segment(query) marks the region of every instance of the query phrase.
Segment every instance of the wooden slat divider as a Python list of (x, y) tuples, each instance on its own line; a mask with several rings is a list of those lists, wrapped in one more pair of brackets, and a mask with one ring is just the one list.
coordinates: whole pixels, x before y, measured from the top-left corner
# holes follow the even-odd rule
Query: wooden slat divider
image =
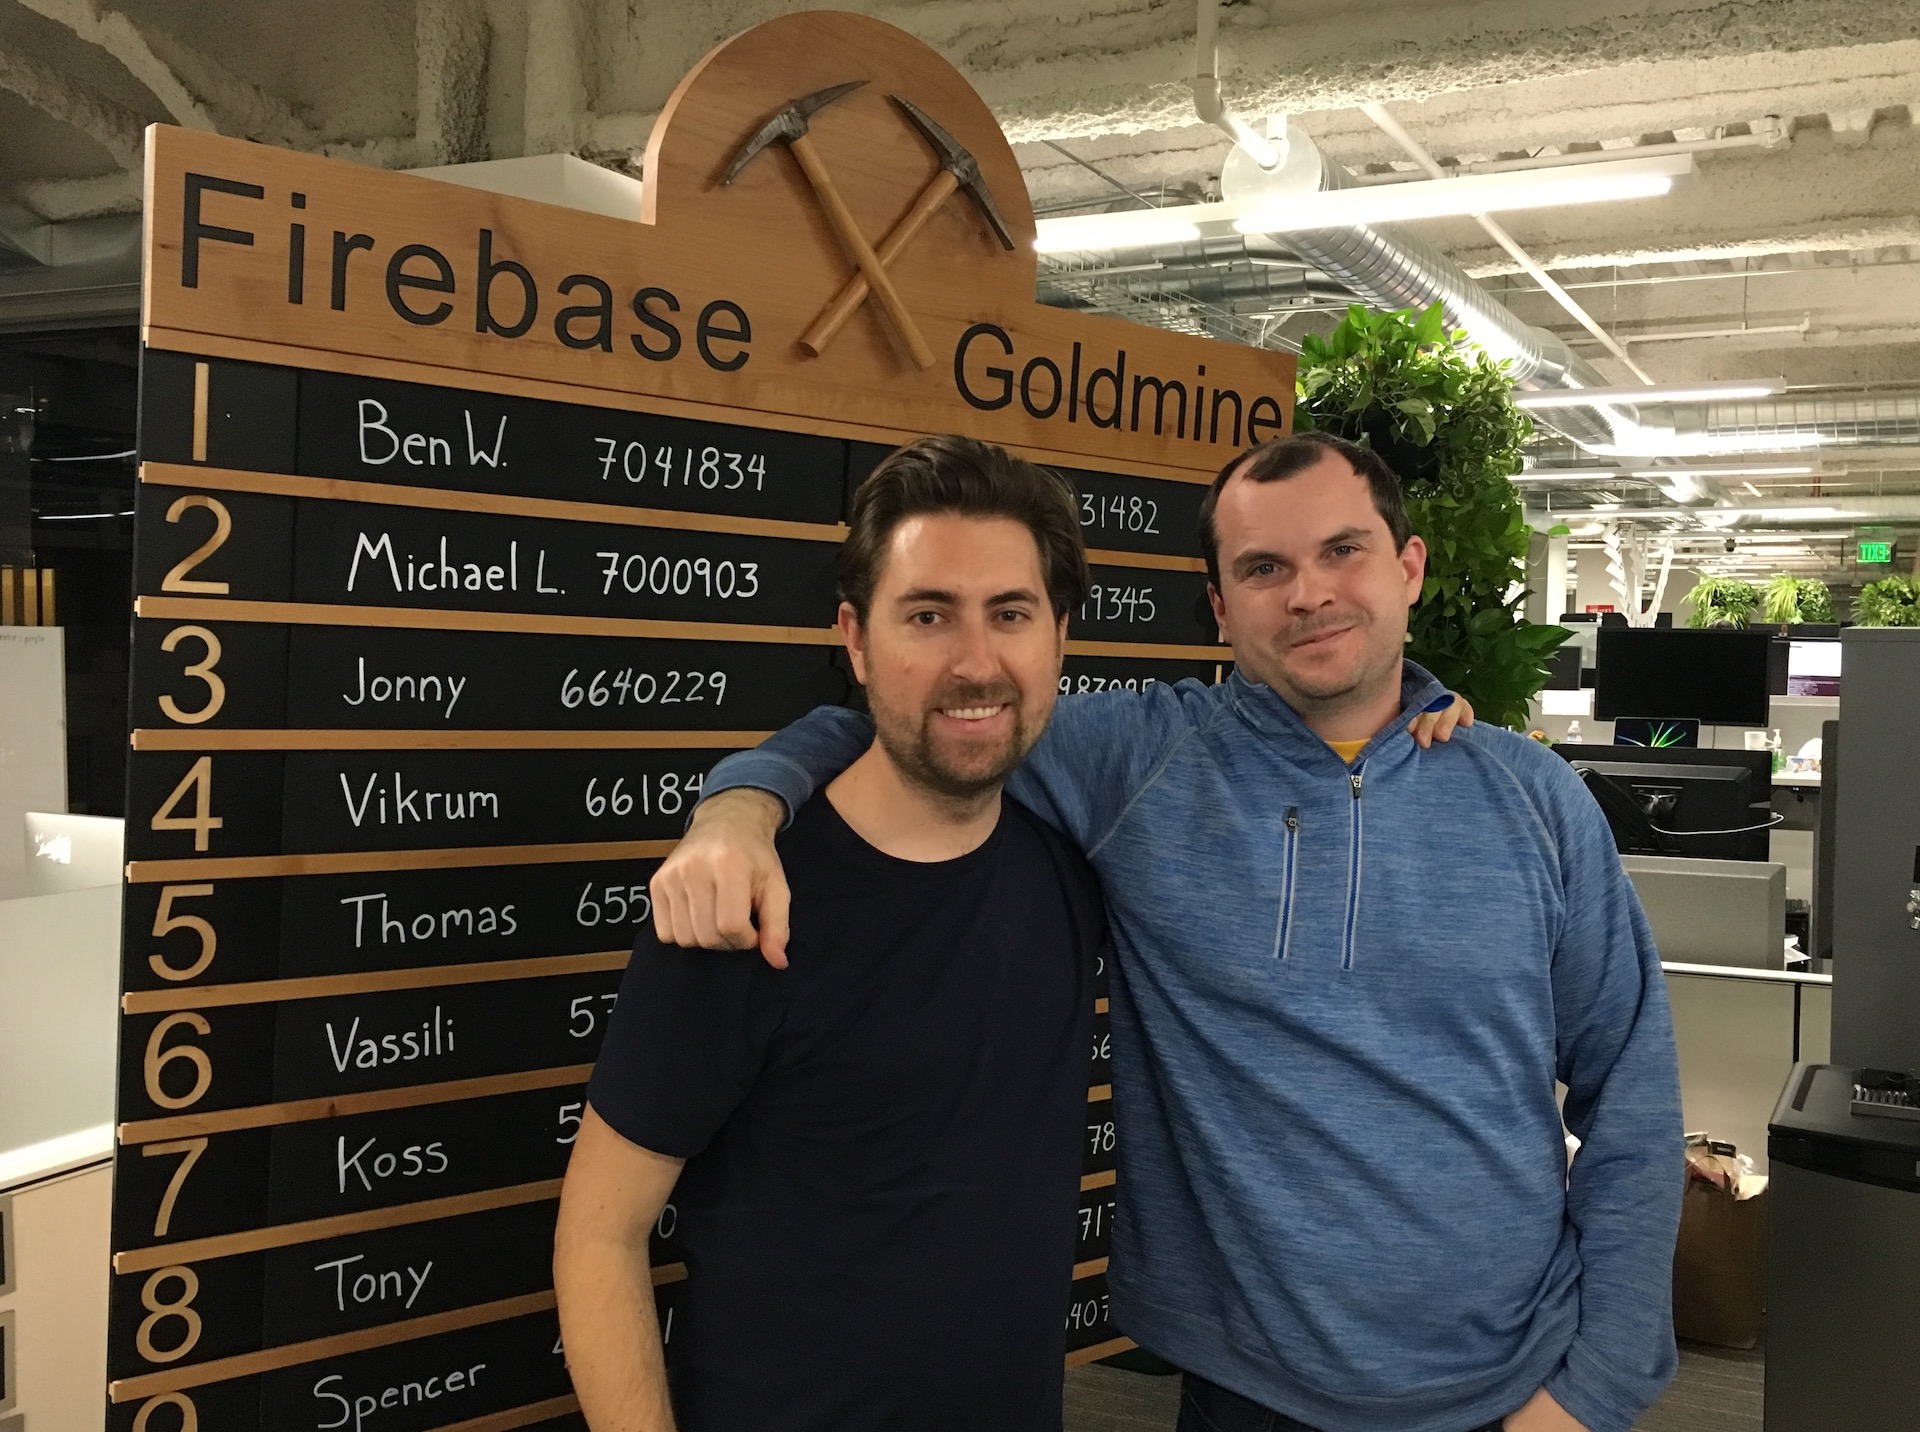
[(201, 857), (130, 862), (126, 876), (131, 884), (286, 876), (375, 873), (408, 870), (451, 869), (515, 865), (663, 858), (678, 844), (677, 840), (653, 840), (448, 848), (229, 857)]
[(460, 964), (402, 967), (328, 976), (297, 977), (228, 985), (180, 986), (122, 994), (121, 1008), (127, 1015), (244, 1006), (283, 1001), (502, 982), (624, 969), (632, 956), (629, 950)]

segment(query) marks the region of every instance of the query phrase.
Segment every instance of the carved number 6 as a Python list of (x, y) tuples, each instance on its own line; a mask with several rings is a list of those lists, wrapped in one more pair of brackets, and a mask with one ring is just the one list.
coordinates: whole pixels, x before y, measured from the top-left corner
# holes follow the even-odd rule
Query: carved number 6
[[(190, 1106), (204, 1097), (210, 1087), (212, 1076), (211, 1061), (205, 1050), (189, 1043), (178, 1044), (163, 1050), (163, 1042), (171, 1030), (185, 1025), (204, 1037), (211, 1031), (208, 1021), (198, 1013), (184, 1012), (170, 1015), (153, 1028), (146, 1047), (144, 1065), (145, 1092), (154, 1103), (167, 1109), (182, 1109)], [(185, 1059), (195, 1070), (194, 1083), (186, 1094), (178, 1096), (169, 1095), (162, 1086), (161, 1073), (169, 1063)]]

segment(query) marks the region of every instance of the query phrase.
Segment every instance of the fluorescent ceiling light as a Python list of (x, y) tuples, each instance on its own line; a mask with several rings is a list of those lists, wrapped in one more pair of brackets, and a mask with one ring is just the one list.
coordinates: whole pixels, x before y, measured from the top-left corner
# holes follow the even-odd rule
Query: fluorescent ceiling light
[(1559, 389), (1537, 392), (1523, 392), (1513, 395), (1516, 406), (1528, 410), (1619, 405), (1654, 405), (1754, 399), (1775, 395), (1784, 390), (1784, 379), (1775, 378), (1676, 385), (1657, 385), (1638, 388), (1599, 388)]
[[(1662, 476), (1695, 478), (1810, 475), (1823, 470), (1810, 465), (1770, 465), (1766, 466), (1736, 467), (1674, 468), (1635, 470), (1632, 475), (1638, 477), (1657, 478)], [(1844, 475), (1846, 469), (1829, 469), (1822, 474), (1827, 476)]]
[(1684, 154), (1567, 165), (1543, 169), (1264, 197), (1236, 202), (1220, 202), (1043, 219), (1037, 222), (1035, 248), (1042, 253), (1113, 250), (1191, 241), (1201, 237), (1204, 225), (1230, 226), (1246, 234), (1344, 228), (1433, 217), (1477, 214), (1655, 196), (1670, 191), (1675, 176), (1692, 172), (1692, 157)]
[(1166, 210), (1146, 209), (1107, 214), (1084, 215), (1038, 221), (1034, 246), (1037, 252), (1047, 253), (1134, 248), (1194, 241), (1200, 237), (1200, 230), (1193, 221)]
[[(1823, 444), (1829, 440), (1824, 433), (1801, 431), (1770, 433), (1682, 433), (1658, 430), (1643, 430), (1628, 444), (1582, 445), (1594, 455), (1612, 457), (1682, 457), (1728, 455), (1746, 453), (1806, 450)], [(1662, 478), (1683, 475), (1673, 469), (1658, 473)]]
[(1323, 191), (1268, 199), (1234, 218), (1232, 227), (1243, 233), (1274, 233), (1352, 227), (1432, 218), (1575, 205), (1659, 196), (1671, 190), (1675, 176), (1692, 171), (1691, 157), (1682, 155), (1571, 165), (1545, 169)]

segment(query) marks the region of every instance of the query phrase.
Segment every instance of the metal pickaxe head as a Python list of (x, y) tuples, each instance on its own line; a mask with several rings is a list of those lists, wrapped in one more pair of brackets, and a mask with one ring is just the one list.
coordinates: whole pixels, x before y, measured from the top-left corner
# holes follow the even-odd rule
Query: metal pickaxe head
[(922, 109), (904, 97), (896, 94), (889, 96), (935, 151), (942, 168), (952, 174), (980, 211), (1004, 247), (1009, 250), (1016, 248), (1014, 241), (981, 174), (976, 159), (955, 138)]
[(812, 115), (867, 83), (864, 79), (850, 81), (826, 88), (793, 101), (763, 124), (736, 153), (720, 181), (721, 185), (729, 185), (752, 159), (773, 143), (790, 143), (807, 133)]

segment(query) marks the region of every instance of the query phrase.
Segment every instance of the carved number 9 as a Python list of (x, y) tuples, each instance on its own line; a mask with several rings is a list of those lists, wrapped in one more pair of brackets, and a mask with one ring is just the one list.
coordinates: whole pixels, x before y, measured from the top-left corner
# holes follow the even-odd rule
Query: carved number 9
[[(185, 1012), (170, 1015), (154, 1027), (147, 1043), (144, 1062), (145, 1091), (152, 1102), (167, 1109), (183, 1109), (199, 1101), (208, 1092), (212, 1077), (211, 1061), (205, 1050), (189, 1043), (178, 1044), (163, 1050), (162, 1044), (169, 1032), (183, 1025), (204, 1036), (210, 1032), (209, 1022), (199, 1013)], [(162, 1086), (161, 1073), (168, 1064), (177, 1060), (186, 1060), (194, 1070), (194, 1082), (188, 1092), (180, 1096), (169, 1095)]]
[(189, 578), (189, 574), (227, 542), (232, 530), (232, 521), (228, 509), (217, 499), (201, 494), (189, 494), (176, 499), (167, 510), (164, 518), (169, 524), (178, 523), (189, 509), (204, 508), (212, 513), (215, 524), (213, 532), (205, 542), (167, 572), (161, 583), (161, 591), (224, 595), (230, 591), (228, 582)]
[(162, 1407), (172, 1407), (179, 1412), (181, 1420), (175, 1432), (200, 1432), (196, 1406), (186, 1394), (178, 1392), (171, 1392), (156, 1396), (143, 1403), (133, 1422), (133, 1432), (152, 1432), (151, 1419), (155, 1410)]
[(183, 674), (201, 680), (208, 687), (208, 701), (198, 711), (184, 712), (168, 694), (159, 695), (158, 704), (164, 715), (180, 724), (199, 724), (212, 718), (223, 706), (226, 693), (224, 681), (214, 670), (222, 655), (221, 642), (211, 630), (197, 625), (184, 625), (171, 629), (161, 643), (161, 651), (172, 653), (183, 639), (196, 639), (203, 645), (204, 655), (200, 661), (186, 666)]
[[(200, 1314), (190, 1306), (199, 1291), (199, 1281), (192, 1269), (183, 1265), (174, 1265), (154, 1271), (143, 1287), (139, 1297), (149, 1314), (140, 1324), (136, 1333), (136, 1348), (148, 1362), (163, 1363), (175, 1361), (189, 1353), (200, 1339), (203, 1325)], [(154, 1346), (153, 1335), (159, 1324), (170, 1319), (179, 1319), (183, 1325), (183, 1336), (176, 1346), (163, 1350)], [(179, 1281), (182, 1295), (176, 1300), (167, 1303), (159, 1298), (160, 1289), (169, 1281)]]

